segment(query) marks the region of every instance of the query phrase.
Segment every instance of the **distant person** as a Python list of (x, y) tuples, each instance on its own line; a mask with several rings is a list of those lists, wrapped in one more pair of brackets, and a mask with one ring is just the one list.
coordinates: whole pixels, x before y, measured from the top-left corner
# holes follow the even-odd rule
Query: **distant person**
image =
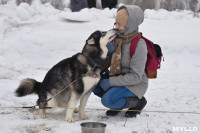
[(117, 2), (117, 0), (101, 0), (102, 6), (102, 8), (110, 8), (108, 9), (116, 8)]
[(88, 8), (88, 4), (87, 0), (70, 0), (71, 8), (72, 12), (77, 12), (84, 8)]

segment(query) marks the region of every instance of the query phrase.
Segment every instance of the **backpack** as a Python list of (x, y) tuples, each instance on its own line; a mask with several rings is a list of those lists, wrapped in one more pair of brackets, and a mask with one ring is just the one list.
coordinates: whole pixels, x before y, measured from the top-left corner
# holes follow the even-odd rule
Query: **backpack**
[(135, 52), (136, 47), (138, 43), (141, 38), (146, 42), (148, 52), (147, 55), (147, 60), (145, 70), (146, 73), (148, 78), (151, 79), (157, 78), (157, 69), (161, 68), (160, 67), (161, 59), (163, 55), (162, 52), (161, 48), (158, 44), (154, 44), (154, 43), (143, 36), (142, 37), (142, 33), (140, 33), (139, 35), (132, 40), (130, 48), (130, 57), (132, 57)]

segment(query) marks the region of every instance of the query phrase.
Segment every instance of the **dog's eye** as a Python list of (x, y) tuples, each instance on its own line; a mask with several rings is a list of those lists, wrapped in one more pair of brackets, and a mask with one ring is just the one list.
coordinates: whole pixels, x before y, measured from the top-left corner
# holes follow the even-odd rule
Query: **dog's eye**
[(102, 32), (102, 37), (106, 35), (106, 32)]

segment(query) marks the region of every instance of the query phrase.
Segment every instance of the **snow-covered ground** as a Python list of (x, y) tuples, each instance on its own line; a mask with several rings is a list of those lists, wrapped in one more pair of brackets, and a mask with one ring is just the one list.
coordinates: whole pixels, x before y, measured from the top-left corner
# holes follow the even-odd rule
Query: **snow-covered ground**
[[(38, 111), (32, 111), (27, 109), (15, 108), (3, 108), (6, 107), (13, 107), (30, 106), (34, 105), (37, 99), (37, 95), (31, 95), (21, 98), (15, 97), (14, 92), (20, 81), (25, 78), (30, 77), (42, 81), (47, 71), (55, 64), (61, 60), (81, 51), (89, 35), (96, 30), (109, 30), (113, 26), (116, 9), (109, 10), (85, 9), (78, 14), (69, 15), (70, 10), (66, 9), (62, 12), (53, 8), (50, 4), (41, 5), (36, 3), (31, 6), (22, 3), (19, 7), (12, 3), (5, 5), (0, 5), (0, 133), (22, 133), (20, 132), (41, 133), (49, 132), (56, 133), (81, 133), (80, 123), (85, 122), (101, 122), (107, 124), (106, 133), (130, 133), (134, 132), (155, 133), (175, 132), (184, 130), (190, 132), (200, 132), (200, 114), (166, 113), (148, 112), (144, 112), (136, 118), (130, 118), (126, 119), (123, 112), (115, 117), (109, 117), (105, 115), (106, 108), (102, 105), (100, 99), (92, 94), (89, 98), (86, 108), (86, 112), (89, 116), (89, 120), (78, 120), (78, 115), (75, 113), (75, 123), (67, 123), (65, 120), (65, 111), (61, 109), (48, 110), (47, 119), (41, 119), (38, 114)], [(200, 21), (199, 14), (194, 15), (192, 12), (186, 11), (168, 12), (164, 10), (145, 10), (145, 19), (139, 30), (147, 37), (156, 43), (160, 44), (163, 49), (164, 57), (161, 68), (158, 72), (158, 78), (150, 81), (148, 90), (145, 96), (147, 99), (148, 103), (144, 110), (151, 111), (195, 112), (200, 112), (200, 60)], [(64, 18), (69, 16), (73, 19), (77, 17), (82, 20), (87, 20), (87, 22), (76, 22), (68, 21)]]

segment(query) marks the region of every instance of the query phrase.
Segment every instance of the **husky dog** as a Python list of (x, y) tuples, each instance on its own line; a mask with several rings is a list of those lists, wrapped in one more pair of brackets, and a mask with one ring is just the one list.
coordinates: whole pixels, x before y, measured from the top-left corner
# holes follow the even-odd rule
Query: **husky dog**
[[(115, 30), (110, 30), (106, 32), (96, 31), (86, 40), (86, 43), (81, 53), (78, 53), (69, 58), (63, 60), (51, 68), (47, 73), (43, 81), (44, 82), (39, 82), (33, 79), (26, 79), (22, 80), (19, 86), (16, 91), (16, 96), (22, 97), (23, 96), (34, 93), (38, 94), (39, 98), (37, 104), (42, 110), (41, 117), (45, 119), (46, 115), (45, 107), (49, 106), (48, 103), (50, 102), (54, 102), (55, 106), (62, 107), (66, 108), (66, 121), (72, 123), (70, 122), (74, 122), (73, 115), (73, 111), (80, 100), (79, 110), (78, 108), (79, 114), (79, 119), (87, 119), (88, 117), (84, 111), (88, 98), (92, 91), (92, 88), (99, 82), (100, 78), (101, 67), (104, 63), (106, 59), (108, 50), (106, 44), (111, 41), (117, 36)], [(53, 96), (52, 97), (51, 101), (47, 102), (47, 95)], [(91, 73), (90, 70), (94, 70)]]

